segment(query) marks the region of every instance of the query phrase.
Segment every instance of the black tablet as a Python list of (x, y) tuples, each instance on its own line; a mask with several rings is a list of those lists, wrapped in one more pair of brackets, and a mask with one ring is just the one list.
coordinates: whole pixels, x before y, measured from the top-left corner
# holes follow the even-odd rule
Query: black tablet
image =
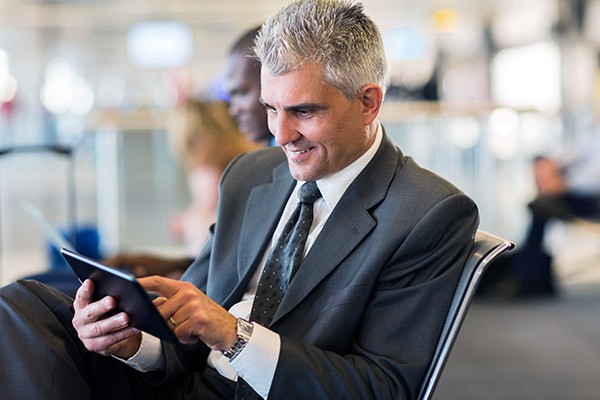
[(179, 343), (177, 337), (157, 310), (149, 296), (136, 279), (134, 275), (103, 265), (91, 259), (62, 247), (61, 252), (82, 283), (85, 279), (91, 279), (94, 283), (93, 301), (97, 301), (108, 295), (113, 297), (117, 302), (117, 308), (115, 312), (125, 311), (130, 317), (130, 325), (168, 342), (175, 344)]

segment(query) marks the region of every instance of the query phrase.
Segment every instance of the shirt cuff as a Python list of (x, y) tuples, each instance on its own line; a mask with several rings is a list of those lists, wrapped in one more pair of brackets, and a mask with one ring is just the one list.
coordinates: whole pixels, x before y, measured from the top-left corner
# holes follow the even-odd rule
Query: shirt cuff
[(247, 345), (230, 363), (239, 376), (245, 380), (260, 396), (266, 399), (268, 396), (278, 361), (281, 345), (280, 336), (276, 333), (256, 323), (253, 323), (253, 332)]
[(138, 350), (133, 356), (126, 360), (115, 356), (114, 357), (125, 364), (141, 372), (155, 371), (164, 369), (164, 357), (160, 339), (159, 339), (142, 331), (142, 338), (140, 346)]

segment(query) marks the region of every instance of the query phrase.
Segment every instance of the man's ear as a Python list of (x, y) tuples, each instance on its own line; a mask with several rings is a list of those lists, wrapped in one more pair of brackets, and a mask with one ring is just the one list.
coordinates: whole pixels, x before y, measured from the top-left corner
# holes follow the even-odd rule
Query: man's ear
[(362, 112), (365, 124), (365, 125), (369, 125), (374, 121), (378, 114), (380, 110), (383, 99), (383, 92), (380, 86), (376, 84), (368, 84), (363, 87), (358, 95), (358, 99), (360, 100), (362, 107)]

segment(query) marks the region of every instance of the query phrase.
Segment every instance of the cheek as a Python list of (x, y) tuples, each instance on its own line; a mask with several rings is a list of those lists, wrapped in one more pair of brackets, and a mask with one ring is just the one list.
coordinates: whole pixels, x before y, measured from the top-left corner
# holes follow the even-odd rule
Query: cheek
[(330, 133), (331, 133), (323, 143), (323, 144), (326, 149), (331, 162), (336, 163), (346, 163), (349, 158), (355, 158), (355, 155), (364, 150), (364, 133), (357, 131), (357, 126), (354, 124), (343, 123), (331, 128)]

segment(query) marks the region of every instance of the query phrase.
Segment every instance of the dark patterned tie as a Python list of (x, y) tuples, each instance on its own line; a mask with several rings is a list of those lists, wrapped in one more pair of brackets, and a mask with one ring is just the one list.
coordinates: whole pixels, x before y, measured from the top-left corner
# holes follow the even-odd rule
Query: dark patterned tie
[[(308, 180), (299, 190), (299, 203), (287, 222), (276, 244), (273, 248), (267, 260), (259, 282), (250, 317), (251, 321), (256, 322), (264, 326), (268, 327), (288, 287), (291, 276), (295, 272), (302, 260), (306, 242), (313, 220), (313, 204), (321, 195), (316, 183)], [(239, 378), (236, 390), (235, 400), (242, 400), (258, 399), (259, 397), (247, 383)]]

